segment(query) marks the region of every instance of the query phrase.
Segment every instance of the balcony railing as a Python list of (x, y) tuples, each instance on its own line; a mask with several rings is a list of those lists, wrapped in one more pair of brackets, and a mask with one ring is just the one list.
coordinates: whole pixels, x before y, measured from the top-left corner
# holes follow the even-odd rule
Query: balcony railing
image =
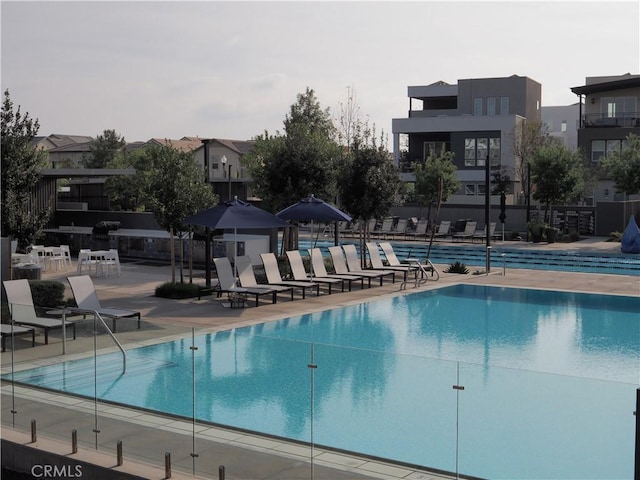
[(581, 120), (581, 128), (598, 128), (621, 127), (640, 127), (640, 112), (629, 112), (625, 113), (622, 113), (615, 116), (609, 116), (605, 114), (598, 113), (590, 114), (584, 114)]

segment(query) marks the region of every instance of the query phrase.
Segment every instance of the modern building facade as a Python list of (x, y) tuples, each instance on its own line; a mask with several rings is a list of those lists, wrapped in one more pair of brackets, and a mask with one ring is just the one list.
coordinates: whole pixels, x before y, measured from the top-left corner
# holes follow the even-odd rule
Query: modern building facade
[[(604, 156), (612, 152), (621, 150), (625, 144), (625, 140), (629, 134), (640, 135), (640, 75), (625, 74), (618, 76), (594, 77), (587, 77), (585, 85), (571, 88), (572, 92), (578, 95), (580, 109), (578, 114), (579, 124), (577, 144), (587, 160), (595, 167)], [(628, 196), (615, 190), (614, 182), (605, 176), (600, 179), (593, 192), (594, 201), (612, 201), (640, 199), (640, 195)]]
[(578, 131), (580, 124), (580, 106), (579, 102), (574, 104), (563, 106), (542, 106), (542, 121), (546, 128), (550, 136), (560, 140), (565, 147), (574, 150), (578, 149)]
[(409, 109), (408, 118), (392, 119), (392, 128), (394, 143), (394, 162), (400, 169), (404, 181), (414, 181), (413, 164), (425, 162), (431, 152), (440, 152), (443, 148), (454, 153), (454, 160), (462, 187), (447, 203), (452, 204), (484, 204), (485, 186), (485, 171), (487, 158), (491, 167), (503, 167), (512, 180), (507, 204), (520, 204), (524, 202), (520, 180), (520, 164), (514, 153), (514, 136), (518, 125), (527, 121), (541, 121), (541, 84), (527, 77), (515, 75), (502, 78), (462, 79), (454, 86), (441, 81), (429, 85), (408, 87)]

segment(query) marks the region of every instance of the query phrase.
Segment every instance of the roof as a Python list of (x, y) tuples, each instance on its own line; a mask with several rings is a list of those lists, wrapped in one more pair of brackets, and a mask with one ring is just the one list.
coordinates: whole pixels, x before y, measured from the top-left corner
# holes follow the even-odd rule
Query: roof
[(162, 146), (170, 146), (180, 151), (185, 152), (190, 152), (198, 149), (202, 144), (200, 140), (177, 140), (157, 138), (153, 138), (144, 144), (156, 144)]
[(622, 76), (615, 80), (600, 82), (571, 88), (572, 92), (578, 95), (586, 95), (606, 91), (627, 89), (630, 88), (640, 88), (640, 75), (632, 75), (629, 74)]

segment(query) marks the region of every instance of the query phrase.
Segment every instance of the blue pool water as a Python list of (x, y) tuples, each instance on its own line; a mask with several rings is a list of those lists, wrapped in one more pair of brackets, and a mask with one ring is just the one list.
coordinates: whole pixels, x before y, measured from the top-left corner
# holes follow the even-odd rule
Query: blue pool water
[[(459, 285), (351, 306), (194, 338), (197, 351), (190, 350), (192, 338), (130, 350), (127, 375), (120, 375), (121, 357), (115, 354), (98, 358), (99, 383), (96, 394), (102, 399), (188, 417), (192, 416), (192, 369), (195, 364), (196, 417), (202, 420), (411, 464), (486, 478), (533, 479), (632, 479), (636, 388), (640, 385), (640, 298)], [(86, 396), (94, 397), (93, 358), (16, 373), (17, 381)]]
[[(492, 269), (512, 268), (610, 274), (629, 275), (640, 275), (640, 254), (607, 253), (572, 250), (568, 247), (565, 251), (547, 250), (537, 250), (508, 247), (501, 245), (493, 245), (491, 253), (491, 265)], [(429, 257), (433, 263), (447, 265), (458, 261), (470, 266), (480, 267), (484, 269), (486, 261), (486, 246), (478, 244), (472, 245), (468, 244), (460, 246), (452, 245), (441, 245), (436, 243), (432, 247)], [(427, 258), (428, 243), (392, 243), (399, 259), (408, 257)], [(320, 240), (316, 243), (308, 240), (300, 240), (299, 245), (301, 250), (308, 249), (314, 244), (322, 249), (328, 257), (328, 251), (326, 247), (333, 245), (334, 241)], [(342, 239), (341, 244), (358, 243), (352, 239)]]

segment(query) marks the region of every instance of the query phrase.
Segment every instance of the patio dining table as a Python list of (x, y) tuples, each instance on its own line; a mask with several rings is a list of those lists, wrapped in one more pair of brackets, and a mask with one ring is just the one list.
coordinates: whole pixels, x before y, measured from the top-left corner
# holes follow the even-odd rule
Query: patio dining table
[(118, 252), (115, 250), (83, 250), (79, 252), (77, 264), (77, 275), (87, 274), (99, 276), (109, 276), (113, 274), (120, 276), (121, 270)]

